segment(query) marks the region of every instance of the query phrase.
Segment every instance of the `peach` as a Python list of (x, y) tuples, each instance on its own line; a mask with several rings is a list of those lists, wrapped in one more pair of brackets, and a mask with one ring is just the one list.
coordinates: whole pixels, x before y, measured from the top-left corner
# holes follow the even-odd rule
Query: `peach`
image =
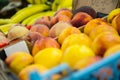
[(118, 14), (118, 15), (114, 17), (111, 24), (112, 24), (113, 28), (115, 28), (118, 32), (120, 35), (120, 26), (119, 28), (120, 24), (119, 22), (120, 20), (120, 14)]
[(49, 34), (49, 30), (48, 26), (41, 24), (36, 24), (32, 26), (30, 30), (32, 32), (37, 32), (44, 36), (45, 37), (47, 37)]
[(71, 24), (76, 27), (78, 27), (82, 26), (86, 24), (91, 20), (93, 19), (90, 15), (84, 12), (79, 12), (77, 13), (73, 16), (73, 17), (71, 21)]
[(91, 20), (85, 25), (84, 29), (84, 33), (88, 35), (89, 35), (93, 28), (94, 28), (99, 25), (103, 24), (104, 25), (109, 25), (104, 19), (100, 18), (96, 18)]
[(68, 27), (74, 27), (72, 25), (67, 22), (59, 22), (57, 23), (53, 26), (51, 28), (49, 32), (49, 36), (54, 38), (58, 37), (62, 30), (63, 30)]
[(26, 38), (26, 40), (31, 41), (29, 42), (33, 43), (37, 40), (43, 38), (44, 36), (37, 32), (31, 32), (31, 30)]
[(117, 44), (120, 44), (120, 36), (116, 34), (114, 34), (111, 32), (104, 32), (100, 34), (93, 40), (91, 47), (96, 54), (96, 55), (103, 56), (106, 50), (111, 47)]
[(22, 38), (26, 37), (29, 33), (29, 31), (26, 27), (20, 26), (14, 26), (16, 27), (12, 27), (8, 32), (7, 37), (11, 40), (17, 39), (18, 38)]
[(8, 45), (10, 41), (9, 39), (2, 35), (1, 37), (0, 35), (0, 49)]
[(68, 27), (66, 28), (62, 31), (58, 37), (58, 41), (61, 45), (62, 44), (65, 38), (71, 34), (80, 34), (81, 32), (78, 28), (74, 27)]
[(60, 48), (60, 46), (56, 40), (50, 37), (45, 37), (47, 38), (43, 38), (36, 40), (36, 41), (33, 46), (32, 50), (32, 54), (34, 57), (37, 53), (38, 52), (43, 49), (45, 48), (52, 47), (56, 48)]
[(90, 66), (91, 65), (98, 62), (99, 61), (103, 59), (99, 56), (94, 56), (92, 57), (87, 57), (82, 59), (75, 64), (74, 69), (76, 70), (80, 70)]
[(52, 26), (61, 21), (70, 23), (71, 20), (72, 19), (65, 15), (57, 15), (52, 17), (50, 22), (51, 26)]
[(32, 63), (33, 63), (33, 58), (29, 53), (23, 52), (13, 52), (15, 53), (11, 53), (5, 60), (5, 62), (10, 69), (17, 74), (24, 68)]
[(84, 6), (80, 7), (78, 9), (74, 10), (73, 9), (73, 14), (75, 14), (79, 12), (85, 12), (92, 16), (94, 18), (96, 18), (97, 14), (96, 12), (92, 7), (88, 6)]
[(22, 69), (18, 75), (19, 79), (22, 80), (29, 80), (29, 74), (33, 71), (37, 71), (39, 73), (44, 73), (48, 71), (49, 70), (45, 67), (41, 65), (37, 64), (32, 64)]
[(49, 27), (50, 29), (50, 23), (51, 17), (49, 16), (45, 16), (43, 17), (42, 17), (36, 20), (37, 21), (33, 24), (43, 24)]
[(114, 34), (118, 34), (117, 30), (115, 30), (112, 26), (108, 25), (104, 25), (103, 24), (99, 25), (93, 29), (92, 30), (90, 33), (89, 37), (92, 39), (95, 39), (96, 36), (103, 32), (112, 32)]
[(66, 38), (65, 39), (62, 44), (61, 46), (61, 50), (64, 51), (68, 48), (66, 47), (70, 47), (69, 46), (77, 44), (82, 45), (90, 46), (92, 41), (91, 40), (86, 34), (82, 33), (80, 34), (72, 34), (70, 35)]
[(0, 32), (0, 36), (4, 36), (6, 35), (2, 32)]
[(106, 50), (106, 52), (104, 54), (104, 58), (109, 57), (107, 56), (113, 55), (120, 50), (120, 44), (117, 44), (113, 46)]
[(72, 11), (66, 8), (63, 8), (57, 11), (56, 12), (54, 16), (59, 15), (64, 15), (70, 17), (68, 18), (72, 18), (73, 14)]

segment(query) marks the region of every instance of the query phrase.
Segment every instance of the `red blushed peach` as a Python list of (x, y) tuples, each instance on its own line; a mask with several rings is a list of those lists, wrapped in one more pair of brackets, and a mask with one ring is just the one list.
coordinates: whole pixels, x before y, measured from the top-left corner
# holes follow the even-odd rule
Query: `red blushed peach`
[(120, 44), (120, 36), (114, 33), (110, 32), (103, 32), (97, 36), (92, 42), (91, 47), (95, 53), (96, 55), (103, 56), (106, 50), (117, 44)]
[(68, 27), (66, 28), (62, 31), (58, 37), (58, 41), (61, 45), (65, 39), (66, 38), (70, 35), (73, 34), (80, 34), (81, 32), (78, 28), (74, 27)]
[(46, 16), (42, 17), (36, 20), (35, 24), (43, 24), (49, 27), (50, 29), (50, 23), (51, 17), (49, 16)]
[(55, 14), (55, 16), (58, 15), (65, 15), (69, 17), (70, 18), (72, 18), (73, 14), (72, 15), (72, 11), (66, 8), (58, 10)]
[(45, 37), (47, 37), (49, 34), (49, 29), (46, 25), (40, 24), (36, 24), (32, 26), (30, 30), (32, 32), (37, 32), (44, 36)]
[(2, 48), (8, 45), (8, 44), (10, 40), (4, 36), (0, 36), (0, 48)]
[(62, 21), (62, 22), (66, 22), (70, 23), (71, 20), (72, 19), (65, 15), (57, 15), (53, 17), (52, 17), (50, 22), (51, 26), (55, 25), (56, 23)]
[(26, 39), (32, 43), (33, 43), (37, 40), (43, 38), (44, 36), (37, 32), (31, 32), (31, 30)]
[(73, 27), (70, 23), (66, 22), (59, 22), (57, 23), (53, 26), (51, 28), (49, 32), (49, 36), (54, 38), (57, 37), (58, 37), (62, 30), (63, 30), (68, 27)]
[(37, 54), (37, 52), (38, 52), (43, 49), (45, 48), (52, 47), (56, 48), (60, 48), (60, 46), (56, 40), (50, 37), (48, 37), (40, 39), (35, 42), (32, 50), (32, 54), (33, 56)]
[(88, 35), (90, 35), (90, 33), (92, 30), (94, 28), (99, 25), (109, 25), (104, 19), (100, 18), (95, 18), (97, 19), (93, 19), (88, 22), (85, 26), (84, 29), (84, 33)]
[(77, 13), (73, 16), (73, 17), (71, 21), (71, 24), (76, 27), (78, 27), (82, 26), (86, 24), (91, 20), (93, 19), (90, 15), (84, 12), (79, 12)]
[(103, 32), (112, 32), (113, 34), (117, 34), (118, 36), (118, 34), (117, 30), (112, 27), (113, 26), (107, 25), (99, 25), (93, 29), (92, 30), (90, 33), (89, 37), (94, 40), (96, 36), (102, 33)]

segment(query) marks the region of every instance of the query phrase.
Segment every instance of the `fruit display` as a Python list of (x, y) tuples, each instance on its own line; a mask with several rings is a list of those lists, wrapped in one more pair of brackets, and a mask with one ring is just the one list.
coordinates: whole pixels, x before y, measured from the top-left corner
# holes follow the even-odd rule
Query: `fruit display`
[[(95, 18), (96, 14), (94, 10), (90, 12), (92, 8), (86, 7), (86, 6), (80, 9), (75, 12), (72, 12), (71, 6), (72, 0), (69, 0), (69, 3), (67, 3), (67, 0), (54, 0), (54, 1), (51, 5), (51, 6), (46, 4), (46, 0), (40, 0), (41, 2), (34, 0), (34, 2), (31, 1), (33, 0), (27, 0), (31, 5), (24, 8), (15, 13), (10, 19), (0, 19), (0, 46), (1, 54), (3, 53), (2, 50), (4, 50), (6, 56), (4, 61), (6, 65), (11, 71), (15, 73), (20, 80), (31, 80), (29, 75), (32, 71), (36, 71), (43, 76), (48, 74), (50, 70), (54, 70), (55, 67), (59, 66), (64, 63), (66, 63), (69, 67), (69, 68), (72, 72), (81, 70), (85, 69), (93, 64), (98, 63), (104, 59), (106, 59), (111, 55), (113, 55), (120, 50), (120, 37), (119, 20), (120, 12), (119, 8), (114, 10), (110, 12), (106, 18)], [(11, 47), (13, 45), (21, 41), (24, 41), (28, 43), (28, 45), (24, 45), (29, 48), (29, 52), (19, 51), (20, 49), (19, 48), (17, 52), (17, 47)], [(51, 73), (52, 77), (49, 76), (50, 80), (59, 80), (65, 76), (68, 76), (68, 74), (65, 70), (55, 74)], [(6, 48), (10, 48), (9, 47), (12, 49), (16, 49), (16, 51), (8, 54)], [(107, 69), (103, 67), (100, 71), (107, 74)], [(97, 77), (101, 79), (101, 75), (97, 75)], [(1, 55), (0, 55), (1, 58), (3, 56)], [(109, 71), (112, 69), (108, 70)], [(46, 80), (48, 79), (43, 79)]]

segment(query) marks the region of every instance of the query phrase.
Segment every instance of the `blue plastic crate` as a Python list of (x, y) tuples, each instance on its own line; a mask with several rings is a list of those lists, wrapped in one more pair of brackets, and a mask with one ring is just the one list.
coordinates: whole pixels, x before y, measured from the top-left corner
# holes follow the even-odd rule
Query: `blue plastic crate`
[(98, 63), (93, 64), (90, 66), (82, 70), (77, 71), (75, 72), (70, 70), (68, 65), (66, 64), (62, 64), (58, 66), (57, 66), (54, 68), (43, 74), (38, 74), (37, 71), (31, 72), (30, 75), (30, 80), (51, 80), (51, 76), (58, 73), (64, 71), (62, 70), (66, 70), (68, 73), (69, 74), (65, 77), (63, 77), (59, 80), (120, 80), (120, 52), (119, 52), (115, 53), (115, 54), (103, 59), (103, 60), (96, 62)]

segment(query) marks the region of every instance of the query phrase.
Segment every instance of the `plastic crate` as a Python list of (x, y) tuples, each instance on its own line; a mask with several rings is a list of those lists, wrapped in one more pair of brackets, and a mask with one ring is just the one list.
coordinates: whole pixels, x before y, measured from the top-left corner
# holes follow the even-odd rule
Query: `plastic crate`
[(120, 80), (120, 52), (118, 52), (113, 55), (106, 57), (108, 58), (101, 59), (103, 60), (96, 62), (98, 63), (93, 64), (90, 66), (82, 70), (77, 71), (75, 72), (70, 70), (68, 65), (66, 64), (62, 64), (58, 66), (57, 66), (54, 68), (43, 74), (38, 74), (38, 72), (36, 71), (31, 72), (29, 78), (30, 76), (30, 80), (51, 80), (51, 76), (64, 70), (66, 70), (68, 72), (68, 76), (64, 77), (63, 77), (59, 80)]

